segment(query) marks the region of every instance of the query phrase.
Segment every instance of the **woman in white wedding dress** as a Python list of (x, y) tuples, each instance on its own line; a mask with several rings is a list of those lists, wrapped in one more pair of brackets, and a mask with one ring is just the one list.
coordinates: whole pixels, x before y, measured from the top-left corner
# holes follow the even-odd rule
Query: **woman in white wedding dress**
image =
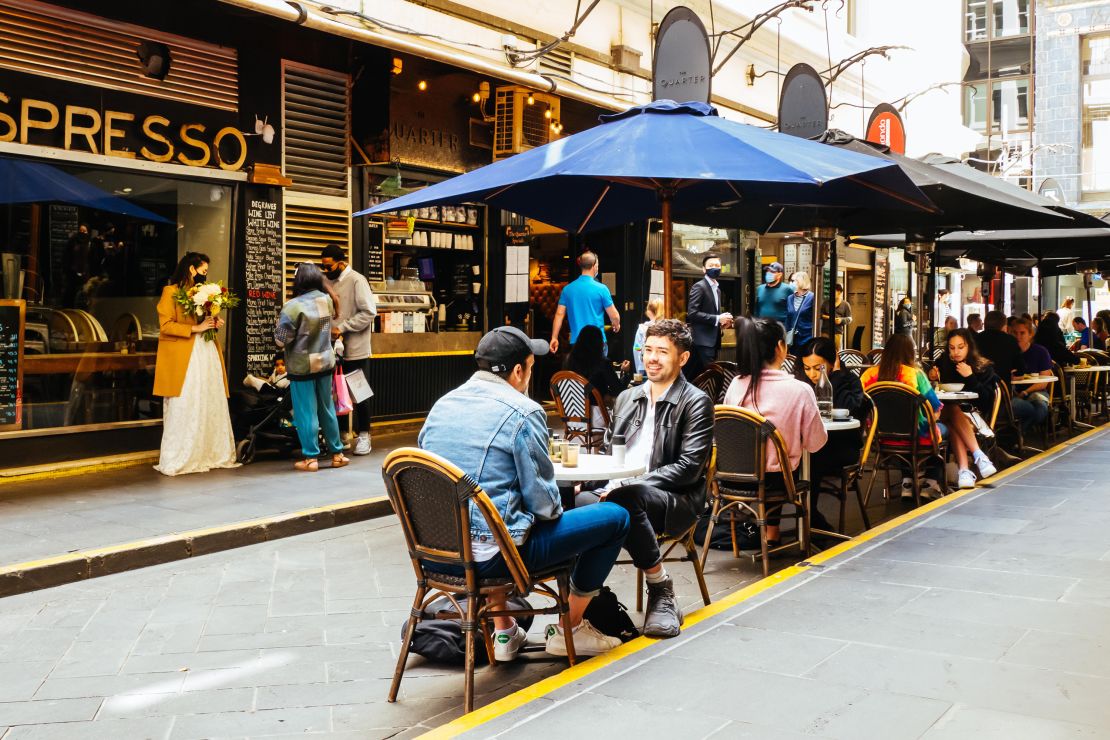
[(164, 397), (163, 430), (159, 462), (155, 469), (168, 476), (207, 471), (211, 469), (237, 467), (234, 441), (227, 401), (228, 390), (222, 354), (217, 342), (204, 340), (202, 332), (223, 327), (223, 319), (209, 317), (199, 321), (174, 299), (176, 291), (206, 280), (210, 259), (204, 254), (189, 252), (181, 259), (168, 285), (164, 287), (157, 307), (160, 329), (153, 394)]

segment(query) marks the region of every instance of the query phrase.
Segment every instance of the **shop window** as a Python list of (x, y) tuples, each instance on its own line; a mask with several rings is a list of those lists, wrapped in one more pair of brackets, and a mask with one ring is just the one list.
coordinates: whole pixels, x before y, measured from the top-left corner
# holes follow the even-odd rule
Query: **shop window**
[(1082, 127), (1081, 180), (1084, 199), (1110, 199), (1110, 34), (1084, 38), (1082, 45)]
[(979, 132), (986, 132), (987, 111), (986, 84), (982, 83), (964, 88), (964, 101), (963, 110), (965, 126)]
[[(161, 399), (151, 395), (159, 331), (156, 307), (161, 291), (179, 260), (188, 251), (202, 252), (210, 256), (209, 280), (228, 280), (232, 192), (231, 187), (112, 169), (56, 164), (64, 172), (165, 220), (156, 222), (148, 217), (124, 215), (54, 200), (37, 203), (9, 204), (0, 209), (0, 229), (5, 277), (0, 298), (23, 298), (27, 303), (24, 343), (22, 420), (15, 431), (142, 422), (158, 423), (162, 412)], [(226, 346), (226, 330), (217, 335), (222, 349)]]

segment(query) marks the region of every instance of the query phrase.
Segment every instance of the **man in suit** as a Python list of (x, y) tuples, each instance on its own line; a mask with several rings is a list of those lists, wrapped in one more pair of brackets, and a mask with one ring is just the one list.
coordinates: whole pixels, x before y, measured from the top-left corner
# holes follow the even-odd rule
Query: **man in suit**
[(703, 366), (707, 365), (715, 361), (722, 341), (722, 329), (731, 328), (733, 318), (731, 313), (722, 310), (721, 290), (718, 281), (722, 270), (720, 257), (708, 253), (703, 260), (703, 272), (705, 277), (692, 285), (690, 289), (687, 307), (687, 321), (693, 334), (694, 348)]

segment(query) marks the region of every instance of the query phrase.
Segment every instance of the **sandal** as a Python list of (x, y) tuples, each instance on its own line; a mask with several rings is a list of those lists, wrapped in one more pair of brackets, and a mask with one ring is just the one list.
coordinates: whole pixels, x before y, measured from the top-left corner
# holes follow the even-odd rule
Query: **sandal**
[(307, 459), (300, 460), (294, 463), (294, 468), (299, 471), (310, 472), (314, 472), (318, 471), (318, 461), (313, 458), (305, 458)]
[(346, 466), (350, 464), (350, 459), (345, 456), (341, 453), (337, 453), (332, 456), (332, 468), (338, 468)]

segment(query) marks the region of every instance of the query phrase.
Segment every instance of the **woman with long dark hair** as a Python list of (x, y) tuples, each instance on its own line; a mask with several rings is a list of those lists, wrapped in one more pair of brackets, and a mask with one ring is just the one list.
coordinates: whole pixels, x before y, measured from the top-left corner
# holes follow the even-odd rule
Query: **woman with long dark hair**
[(1033, 338), (1033, 343), (1044, 347), (1049, 353), (1053, 361), (1061, 367), (1073, 365), (1078, 363), (1078, 358), (1068, 348), (1062, 331), (1060, 327), (1060, 316), (1054, 312), (1047, 312), (1036, 328)]
[[(574, 372), (587, 379), (590, 385), (599, 390), (606, 404), (610, 406), (617, 395), (628, 386), (631, 377), (629, 373), (630, 363), (626, 360), (622, 365), (620, 376), (615, 372), (605, 353), (605, 346), (601, 330), (596, 325), (587, 325), (582, 328), (564, 363), (564, 369)], [(601, 409), (592, 407), (592, 421), (594, 426), (600, 428), (605, 426)], [(569, 423), (573, 429), (574, 423)]]
[[(964, 385), (964, 390), (976, 393), (978, 397), (974, 403), (982, 414), (989, 416), (993, 405), (997, 378), (989, 361), (979, 355), (973, 336), (967, 329), (955, 329), (948, 334), (945, 353), (940, 356), (933, 370), (941, 383), (960, 383)], [(975, 487), (975, 477), (968, 467), (968, 455), (974, 461), (982, 478), (989, 477), (998, 471), (979, 447), (973, 425), (956, 402), (943, 406), (940, 417), (952, 431), (951, 442), (958, 466), (958, 481), (960, 488)]]
[(223, 318), (207, 317), (200, 321), (174, 298), (178, 292), (206, 280), (210, 259), (202, 253), (190, 252), (181, 258), (168, 284), (163, 289), (157, 306), (160, 328), (153, 393), (164, 398), (163, 429), (159, 462), (155, 469), (169, 476), (237, 466), (233, 434), (227, 404), (228, 389), (222, 354), (217, 343), (198, 338), (203, 331), (222, 328)]
[[(785, 440), (789, 460), (780, 461), (772, 445), (768, 442), (766, 486), (771, 489), (784, 487), (783, 472), (785, 464), (791, 472), (797, 470), (804, 452), (816, 452), (824, 446), (828, 437), (822, 422), (814, 394), (810, 387), (780, 369), (787, 354), (785, 331), (781, 324), (771, 319), (752, 319), (741, 317), (736, 319), (738, 362), (739, 371), (726, 392), (724, 399), (726, 405), (739, 406), (755, 412), (771, 421)], [(772, 547), (778, 545), (780, 537), (779, 518), (768, 518), (767, 537)]]
[(292, 289), (293, 298), (283, 306), (275, 332), (276, 343), (283, 348), (293, 404), (294, 420), (303, 455), (293, 466), (299, 471), (314, 472), (318, 470), (319, 438), (321, 430), (332, 454), (332, 467), (344, 467), (350, 460), (342, 454), (343, 447), (332, 395), (332, 379), (336, 362), (331, 340), (331, 322), (334, 311), (333, 301), (326, 291), (323, 275), (313, 262), (303, 262), (297, 266)]

